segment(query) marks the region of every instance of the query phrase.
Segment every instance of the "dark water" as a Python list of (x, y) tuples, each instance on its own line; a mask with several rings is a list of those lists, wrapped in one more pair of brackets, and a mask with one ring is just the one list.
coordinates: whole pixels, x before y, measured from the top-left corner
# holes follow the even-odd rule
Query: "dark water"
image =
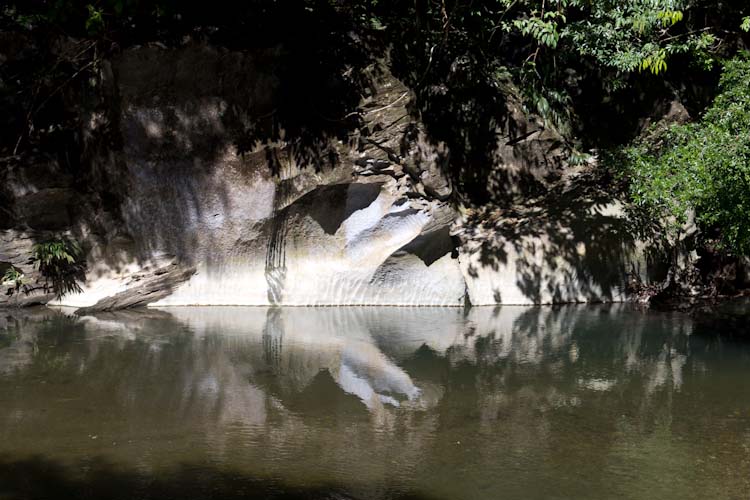
[(645, 312), (624, 306), (541, 308), (410, 309), (398, 308), (178, 308), (74, 318), (48, 310), (0, 314), (0, 499), (31, 498), (139, 499), (236, 498), (597, 499), (750, 499), (750, 337), (741, 335), (750, 306), (740, 302), (718, 315)]

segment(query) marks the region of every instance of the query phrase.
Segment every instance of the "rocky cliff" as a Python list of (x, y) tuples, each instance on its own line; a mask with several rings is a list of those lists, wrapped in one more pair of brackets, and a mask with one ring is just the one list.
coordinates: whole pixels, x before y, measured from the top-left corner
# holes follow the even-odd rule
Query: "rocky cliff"
[[(0, 274), (10, 265), (26, 274), (25, 293), (4, 294), (0, 300), (10, 304), (44, 303), (55, 299), (29, 261), (33, 244), (56, 234), (68, 234), (83, 243), (88, 265), (81, 292), (64, 296), (57, 304), (104, 310), (143, 305), (447, 305), (528, 304), (627, 300), (634, 283), (660, 283), (666, 278), (665, 253), (653, 229), (630, 215), (621, 199), (598, 178), (592, 165), (569, 166), (569, 149), (560, 135), (526, 111), (509, 83), (505, 109), (487, 132), (496, 139), (484, 171), (489, 199), (472, 204), (447, 167), (451, 147), (433, 135), (414, 105), (415, 94), (390, 73), (385, 61), (368, 66), (368, 86), (346, 115), (328, 116), (331, 107), (316, 101), (316, 85), (307, 90), (282, 64), (280, 48), (243, 53), (188, 41), (171, 49), (158, 44), (134, 47), (98, 61), (91, 86), (65, 95), (66, 110), (77, 118), (75, 161), (43, 154), (4, 159), (0, 198)], [(8, 46), (6, 61), (25, 57), (22, 50)], [(336, 96), (335, 81), (325, 95)]]

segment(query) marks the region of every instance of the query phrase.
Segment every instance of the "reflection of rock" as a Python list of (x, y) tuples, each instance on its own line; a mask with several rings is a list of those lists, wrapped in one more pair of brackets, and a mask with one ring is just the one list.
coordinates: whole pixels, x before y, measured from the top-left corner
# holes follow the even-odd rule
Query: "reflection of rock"
[(17, 372), (21, 372), (33, 363), (34, 357), (38, 352), (37, 341), (37, 332), (44, 325), (59, 316), (56, 312), (43, 308), (33, 308), (21, 310), (15, 309), (0, 310), (0, 375), (7, 375)]
[[(557, 491), (557, 481), (535, 490), (540, 477), (562, 477), (565, 497), (592, 491), (591, 473), (608, 488), (624, 471), (658, 469), (649, 485), (628, 481), (622, 492), (653, 492), (665, 463), (700, 484), (691, 463), (708, 453), (717, 457), (710, 477), (724, 477), (727, 470), (743, 479), (747, 423), (742, 413), (749, 403), (746, 382), (747, 353), (743, 346), (694, 332), (691, 316), (648, 312), (617, 306), (438, 308), (175, 308), (65, 317), (40, 308), (47, 318), (17, 314), (8, 321), (8, 338), (0, 321), (0, 420), (3, 430), (0, 451), (8, 457), (38, 455), (77, 463), (96, 455), (115, 464), (163, 474), (177, 464), (199, 464), (185, 469), (192, 475), (209, 462), (234, 477), (244, 472), (254, 476), (282, 473), (289, 485), (315, 480), (353, 486), (352, 498), (392, 498), (384, 484), (411, 485), (421, 471), (428, 471), (424, 492), (442, 478), (451, 485), (439, 490), (448, 498), (462, 498), (468, 490), (482, 499), (510, 484), (503, 497)], [(580, 481), (583, 462), (592, 465), (584, 481)], [(724, 490), (713, 490), (701, 498), (721, 497)]]
[[(204, 405), (219, 405), (228, 420), (241, 419), (248, 410), (256, 421), (259, 417), (255, 408), (265, 400), (264, 391), (281, 405), (300, 409), (313, 394), (348, 405), (335, 391), (355, 397), (369, 410), (382, 418), (390, 405), (416, 409), (434, 407), (445, 395), (445, 371), (464, 366), (487, 367), (501, 374), (505, 371), (552, 374), (553, 378), (569, 370), (574, 379), (573, 389), (560, 387), (554, 390), (575, 391), (566, 397), (585, 398), (587, 392), (610, 392), (623, 383), (625, 374), (641, 373), (647, 394), (659, 389), (680, 390), (689, 352), (670, 339), (689, 332), (689, 322), (632, 312), (626, 306), (537, 308), (510, 307), (471, 309), (466, 316), (458, 309), (402, 308), (175, 308), (127, 313), (101, 313), (71, 319), (48, 310), (6, 318), (5, 325), (12, 343), (0, 349), (3, 366), (12, 371), (32, 366), (38, 332), (50, 323), (50, 332), (65, 324), (67, 336), (83, 334), (89, 341), (70, 345), (86, 348), (83, 360), (66, 359), (65, 363), (86, 367), (101, 355), (112, 356), (112, 347), (124, 353), (136, 343), (144, 349), (143, 367), (128, 366), (121, 376), (144, 380), (161, 376), (160, 362), (178, 357), (180, 390), (164, 388), (168, 392), (196, 398)], [(166, 401), (192, 412), (204, 413), (209, 410), (172, 395)], [(644, 331), (667, 332), (658, 343), (651, 343)], [(595, 335), (602, 330), (616, 334), (599, 341)], [(603, 356), (599, 342), (606, 346)]]
[(276, 372), (285, 382), (285, 391), (296, 392), (310, 384), (323, 369), (331, 374), (341, 389), (356, 396), (369, 408), (379, 407), (384, 403), (395, 405), (402, 399), (413, 400), (419, 395), (419, 390), (409, 376), (377, 348), (368, 327), (367, 318), (381, 309), (268, 309), (264, 326), (253, 328), (265, 313), (264, 309), (229, 308), (213, 309), (178, 308), (169, 310), (178, 320), (186, 322), (199, 334), (220, 331), (225, 335), (244, 334), (262, 338), (265, 359), (271, 361)]

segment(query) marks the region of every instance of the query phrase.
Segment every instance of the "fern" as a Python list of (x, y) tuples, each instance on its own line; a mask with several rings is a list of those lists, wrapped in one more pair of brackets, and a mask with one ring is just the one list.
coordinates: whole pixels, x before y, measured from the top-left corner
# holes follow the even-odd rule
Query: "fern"
[(19, 290), (26, 282), (24, 274), (17, 269), (11, 265), (5, 272), (2, 278), (2, 284), (6, 286), (12, 286), (15, 291)]
[(51, 281), (52, 289), (58, 298), (72, 292), (80, 292), (81, 290), (77, 280), (83, 275), (84, 265), (81, 259), (83, 254), (81, 247), (76, 241), (66, 237), (62, 237), (37, 244), (32, 249), (32, 261), (46, 281), (45, 290)]

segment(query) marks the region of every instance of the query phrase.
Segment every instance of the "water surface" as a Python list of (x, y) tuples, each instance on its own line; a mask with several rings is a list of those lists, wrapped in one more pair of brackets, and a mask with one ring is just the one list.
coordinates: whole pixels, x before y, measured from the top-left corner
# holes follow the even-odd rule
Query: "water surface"
[(0, 314), (0, 498), (216, 498), (619, 499), (750, 499), (750, 338), (739, 334), (750, 306), (737, 302), (720, 313), (693, 318), (683, 313), (646, 312), (627, 306), (570, 306), (555, 308), (298, 308), (176, 308), (75, 317), (47, 309)]

